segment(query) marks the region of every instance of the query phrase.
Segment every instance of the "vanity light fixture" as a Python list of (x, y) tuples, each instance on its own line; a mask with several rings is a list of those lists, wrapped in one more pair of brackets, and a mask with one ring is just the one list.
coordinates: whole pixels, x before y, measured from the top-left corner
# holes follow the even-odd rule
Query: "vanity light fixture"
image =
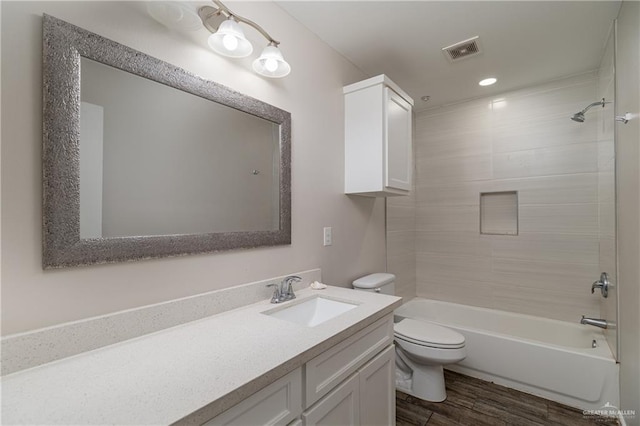
[(253, 63), (253, 68), (255, 72), (265, 77), (278, 78), (284, 77), (290, 73), (291, 67), (284, 59), (279, 47), (280, 42), (271, 37), (263, 28), (256, 23), (232, 12), (219, 0), (212, 0), (216, 7), (204, 6), (198, 9), (198, 13), (203, 24), (212, 34), (208, 40), (209, 46), (218, 53), (227, 57), (238, 58), (249, 56), (254, 49), (244, 35), (240, 23), (248, 25), (257, 30), (269, 42), (261, 54)]
[(253, 46), (246, 38), (242, 29), (233, 15), (221, 23), (217, 31), (209, 36), (208, 41), (209, 46), (216, 52), (224, 56), (235, 58), (241, 58), (249, 56), (253, 51)]

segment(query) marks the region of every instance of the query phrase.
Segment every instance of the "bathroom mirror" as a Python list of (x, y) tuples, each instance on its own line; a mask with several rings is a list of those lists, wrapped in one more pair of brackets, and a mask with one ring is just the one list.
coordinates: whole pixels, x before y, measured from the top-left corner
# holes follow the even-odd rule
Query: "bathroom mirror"
[(45, 269), (99, 263), (116, 262), (291, 243), (290, 183), (290, 116), (287, 112), (50, 16), (43, 15), (43, 265)]

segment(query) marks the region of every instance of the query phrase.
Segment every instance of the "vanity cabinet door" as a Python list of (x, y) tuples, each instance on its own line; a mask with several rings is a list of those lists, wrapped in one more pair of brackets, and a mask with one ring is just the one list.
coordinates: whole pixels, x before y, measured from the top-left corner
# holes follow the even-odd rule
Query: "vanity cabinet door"
[(309, 407), (338, 385), (386, 347), (393, 343), (393, 315), (388, 315), (374, 323), (326, 351), (305, 364), (305, 399), (306, 403), (305, 408)]
[(362, 425), (371, 426), (387, 426), (395, 424), (395, 346), (391, 345), (379, 354), (372, 360), (360, 369), (358, 374), (360, 390), (360, 420)]
[(304, 426), (334, 426), (338, 425), (343, 426), (355, 426), (360, 425), (359, 410), (359, 375), (356, 373), (347, 380), (333, 390), (309, 410), (302, 415)]
[(233, 407), (205, 423), (204, 426), (240, 425), (244, 426), (286, 425), (297, 418), (302, 412), (302, 378), (301, 369), (299, 368), (269, 385)]

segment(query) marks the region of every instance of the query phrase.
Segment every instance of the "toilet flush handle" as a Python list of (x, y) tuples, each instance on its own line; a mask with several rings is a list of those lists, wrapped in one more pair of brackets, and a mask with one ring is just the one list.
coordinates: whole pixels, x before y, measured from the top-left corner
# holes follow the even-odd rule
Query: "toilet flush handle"
[(381, 288), (376, 288), (373, 290), (377, 293), (380, 293), (381, 292)]

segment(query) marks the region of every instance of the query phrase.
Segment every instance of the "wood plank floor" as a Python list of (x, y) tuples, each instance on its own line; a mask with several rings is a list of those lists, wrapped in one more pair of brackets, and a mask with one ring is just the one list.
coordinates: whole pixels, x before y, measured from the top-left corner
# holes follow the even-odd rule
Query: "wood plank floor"
[(453, 425), (476, 426), (488, 425), (495, 426), (517, 425), (522, 426), (587, 426), (591, 425), (608, 426), (618, 425), (617, 420), (606, 418), (586, 418), (582, 411), (551, 401), (488, 382), (445, 370), (445, 378), (447, 390), (447, 399), (441, 403), (427, 402), (398, 391), (396, 393), (396, 416), (397, 426), (446, 426)]

